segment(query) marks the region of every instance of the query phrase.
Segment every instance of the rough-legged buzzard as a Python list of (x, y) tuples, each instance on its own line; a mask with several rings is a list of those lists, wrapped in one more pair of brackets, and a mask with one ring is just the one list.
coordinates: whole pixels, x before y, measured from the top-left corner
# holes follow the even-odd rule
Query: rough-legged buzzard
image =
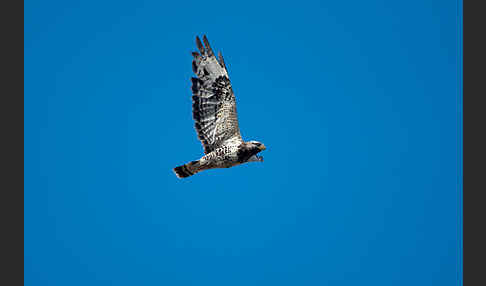
[(192, 52), (193, 57), (192, 68), (197, 77), (192, 78), (193, 117), (195, 121), (195, 128), (199, 139), (202, 143), (205, 155), (201, 158), (173, 169), (178, 178), (188, 177), (204, 170), (219, 168), (228, 168), (248, 162), (262, 162), (264, 158), (257, 154), (266, 149), (265, 145), (257, 141), (244, 142), (241, 136), (238, 123), (235, 98), (224, 61), (220, 51), (217, 59), (214, 54), (205, 35), (203, 37), (204, 47), (198, 36), (195, 41), (200, 53)]

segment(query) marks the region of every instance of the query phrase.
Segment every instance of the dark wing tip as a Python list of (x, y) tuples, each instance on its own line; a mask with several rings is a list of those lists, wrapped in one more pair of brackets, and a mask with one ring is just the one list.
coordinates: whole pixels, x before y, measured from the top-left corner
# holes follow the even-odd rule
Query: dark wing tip
[(205, 46), (208, 53), (208, 56), (210, 56), (214, 55), (213, 51), (206, 36), (207, 35), (203, 35), (203, 41)]
[(205, 50), (199, 37), (197, 35), (196, 38), (196, 44), (200, 52), (200, 53), (204, 55), (205, 54)]
[(225, 69), (227, 70), (223, 57), (221, 51), (218, 51), (218, 56), (220, 65)]

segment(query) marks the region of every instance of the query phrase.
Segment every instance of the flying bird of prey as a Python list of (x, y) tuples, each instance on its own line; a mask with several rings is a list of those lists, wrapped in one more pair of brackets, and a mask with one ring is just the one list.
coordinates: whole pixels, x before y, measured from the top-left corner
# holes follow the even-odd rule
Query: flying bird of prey
[(224, 61), (220, 51), (217, 60), (205, 35), (203, 37), (204, 47), (200, 39), (196, 36), (196, 44), (200, 53), (192, 52), (193, 57), (192, 68), (197, 77), (191, 77), (192, 85), (193, 117), (195, 121), (195, 128), (199, 139), (203, 146), (205, 155), (199, 159), (177, 167), (173, 169), (178, 178), (188, 177), (204, 170), (219, 168), (227, 168), (250, 162), (262, 162), (264, 158), (257, 154), (266, 149), (265, 145), (257, 141), (250, 141), (244, 142), (241, 136), (238, 123), (235, 98)]

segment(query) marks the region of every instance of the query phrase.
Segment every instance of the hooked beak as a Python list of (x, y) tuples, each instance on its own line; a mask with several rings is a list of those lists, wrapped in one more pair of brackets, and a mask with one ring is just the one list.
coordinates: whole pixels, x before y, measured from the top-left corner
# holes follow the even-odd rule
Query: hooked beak
[(259, 147), (258, 146), (259, 150), (262, 150), (260, 151), (266, 150), (266, 146), (263, 144), (262, 143)]

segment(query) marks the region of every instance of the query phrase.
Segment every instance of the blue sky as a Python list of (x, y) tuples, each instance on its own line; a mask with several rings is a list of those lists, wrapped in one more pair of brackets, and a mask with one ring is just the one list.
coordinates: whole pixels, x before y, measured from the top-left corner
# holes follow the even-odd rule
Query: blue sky
[[(462, 277), (462, 176), (461, 20), (462, 2), (453, 1), (139, 1), (36, 1), (24, 1), (25, 118), (24, 285), (404, 285), (459, 285)], [(202, 156), (202, 148), (193, 127), (190, 82), (195, 35), (207, 34), (214, 50), (222, 50), (236, 96), (241, 131), (244, 139), (262, 141), (267, 147), (264, 163), (253, 163), (222, 170), (211, 170), (180, 181), (171, 168)]]

